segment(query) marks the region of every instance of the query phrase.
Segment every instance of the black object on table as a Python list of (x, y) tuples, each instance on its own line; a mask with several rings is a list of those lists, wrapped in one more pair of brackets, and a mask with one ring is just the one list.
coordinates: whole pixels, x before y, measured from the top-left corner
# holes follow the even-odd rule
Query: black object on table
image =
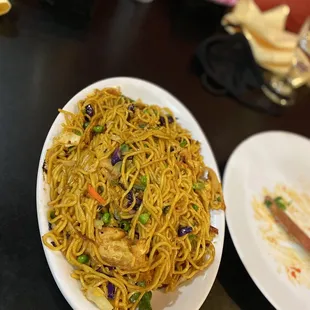
[[(43, 252), (37, 224), (35, 192), (38, 163), (44, 140), (59, 108), (81, 89), (97, 80), (114, 76), (135, 76), (161, 85), (185, 103), (195, 116), (206, 133), (222, 171), (229, 156), (238, 143), (252, 134), (265, 130), (279, 129), (292, 131), (310, 137), (310, 128), (307, 124), (310, 111), (309, 96), (307, 90), (300, 93), (299, 103), (280, 118), (258, 113), (245, 107), (228, 97), (215, 97), (202, 88), (199, 80), (190, 70), (191, 60), (198, 43), (217, 30), (223, 10), (212, 4), (201, 4), (198, 14), (193, 6), (189, 9), (178, 1), (156, 0), (150, 5), (141, 5), (129, 0), (107, 1), (95, 1), (92, 19), (81, 29), (57, 22), (50, 10), (46, 10), (37, 0), (14, 0), (12, 11), (8, 15), (0, 17), (0, 100), (1, 104), (0, 119), (0, 181), (0, 255), (1, 261), (0, 284), (0, 310), (27, 309), (71, 309), (57, 288), (50, 272)], [(271, 309), (270, 305), (255, 286), (242, 266), (227, 232), (224, 254), (218, 278), (231, 298), (243, 309)], [(223, 297), (215, 295), (217, 306), (221, 305)]]
[(220, 96), (231, 95), (241, 103), (256, 110), (266, 112), (272, 115), (279, 115), (284, 112), (284, 108), (275, 104), (267, 98), (261, 89), (264, 83), (264, 73), (255, 60), (250, 46), (245, 36), (241, 32), (233, 35), (225, 34), (217, 34), (210, 37), (200, 43), (196, 51), (195, 59), (198, 64), (198, 73), (200, 67), (200, 73), (201, 81), (204, 87), (213, 94)]

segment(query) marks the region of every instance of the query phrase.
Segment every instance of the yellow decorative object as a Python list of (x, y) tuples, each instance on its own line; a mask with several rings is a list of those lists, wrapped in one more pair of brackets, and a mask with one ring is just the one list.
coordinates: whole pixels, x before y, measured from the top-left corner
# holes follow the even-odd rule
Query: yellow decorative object
[(277, 74), (284, 74), (288, 72), (292, 66), (292, 62), (296, 49), (298, 35), (285, 30), (286, 19), (290, 11), (289, 7), (286, 5), (281, 5), (270, 10), (262, 12), (253, 0), (240, 0), (232, 11), (224, 16), (222, 20), (222, 24), (230, 34), (242, 31), (248, 40), (251, 46), (253, 54), (257, 62), (260, 66)]
[(9, 1), (5, 0), (0, 0), (0, 15), (4, 15), (4, 14), (8, 13), (11, 8), (11, 5)]

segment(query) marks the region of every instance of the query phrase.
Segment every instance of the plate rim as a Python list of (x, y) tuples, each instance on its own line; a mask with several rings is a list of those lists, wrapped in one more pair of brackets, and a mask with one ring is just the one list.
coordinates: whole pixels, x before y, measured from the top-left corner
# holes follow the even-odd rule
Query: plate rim
[[(254, 271), (249, 268), (248, 259), (248, 255), (244, 249), (244, 247), (240, 245), (237, 235), (235, 231), (232, 227), (233, 226), (231, 217), (230, 216), (230, 211), (225, 213), (226, 221), (229, 232), (235, 248), (241, 261), (247, 272), (257, 287), (260, 291), (271, 304), (277, 309), (281, 309), (280, 305), (264, 287), (262, 282), (259, 278)], [(309, 144), (310, 139), (305, 136), (292, 132), (281, 130), (267, 130), (252, 135), (241, 141), (235, 148), (229, 157), (223, 175), (222, 181), (223, 191), (224, 196), (227, 182), (227, 172), (231, 165), (236, 155), (244, 145), (257, 138), (266, 135), (272, 134), (289, 135), (289, 136), (307, 141)], [(229, 204), (226, 209), (229, 210)]]
[[(126, 82), (134, 84), (141, 84), (159, 91), (165, 94), (166, 97), (169, 97), (185, 110), (192, 117), (200, 131), (210, 151), (209, 157), (213, 163), (213, 168), (222, 184), (217, 162), (210, 144), (205, 134), (197, 120), (185, 104), (184, 104), (167, 90), (156, 84), (146, 80), (133, 77), (119, 76), (102, 79), (90, 84), (77, 92), (66, 102), (62, 109), (66, 109), (66, 107), (78, 102), (78, 98), (82, 95), (85, 96), (96, 88), (109, 87), (108, 85), (99, 85), (110, 82), (122, 88), (122, 83)], [(46, 150), (49, 143), (49, 138), (55, 136), (54, 132), (58, 129), (57, 121), (60, 116), (59, 112), (55, 118), (48, 131), (41, 150), (37, 174), (36, 189), (36, 210), (41, 242), (49, 269), (61, 293), (68, 303), (73, 309), (80, 309), (80, 306), (73, 301), (71, 296), (66, 291), (66, 280), (60, 281), (53, 270), (57, 265), (53, 260), (52, 256), (58, 253), (50, 251), (42, 242), (42, 236), (45, 232), (45, 231), (41, 223), (41, 215), (39, 214), (40, 202), (40, 197), (42, 193), (44, 181), (40, 179), (42, 175), (42, 167), (45, 157)], [(212, 277), (208, 277), (209, 281), (205, 288), (204, 294), (201, 294), (201, 298), (197, 303), (197, 310), (200, 308), (208, 296), (214, 283), (219, 270), (220, 264), (222, 258), (225, 235), (225, 213), (223, 212), (217, 214), (219, 222), (222, 228), (221, 233), (218, 237), (217, 242), (220, 249), (216, 251), (217, 259), (211, 264), (215, 264), (215, 271)], [(192, 135), (194, 133), (190, 131)], [(207, 268), (204, 272), (207, 272)]]

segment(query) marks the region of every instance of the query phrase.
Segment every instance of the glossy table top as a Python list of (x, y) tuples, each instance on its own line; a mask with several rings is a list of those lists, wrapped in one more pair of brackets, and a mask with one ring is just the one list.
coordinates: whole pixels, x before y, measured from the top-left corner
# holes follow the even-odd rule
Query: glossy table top
[[(224, 9), (212, 4), (202, 4), (197, 0), (198, 8), (178, 1), (156, 0), (151, 4), (138, 4), (129, 0), (95, 1), (93, 17), (83, 26), (72, 26), (68, 20), (59, 19), (36, 0), (14, 1), (12, 12), (0, 18), (0, 122), (1, 126), (0, 135), (0, 182), (0, 253), (1, 261), (0, 284), (0, 309), (70, 309), (55, 283), (45, 260), (37, 225), (35, 191), (37, 167), (42, 146), (48, 130), (57, 114), (57, 108), (61, 107), (79, 90), (99, 79), (115, 76), (132, 76), (148, 80), (165, 88), (185, 103), (195, 116), (206, 133), (222, 172), (230, 154), (242, 140), (255, 133), (266, 130), (278, 129), (292, 131), (310, 137), (310, 127), (307, 122), (310, 111), (310, 98), (308, 90), (302, 92), (297, 104), (280, 117), (274, 117), (248, 109), (229, 97), (216, 97), (203, 90), (198, 77), (191, 71), (191, 60), (196, 47), (199, 42), (217, 31)], [(237, 255), (227, 230), (222, 263), (217, 280), (202, 309), (272, 309), (250, 278)]]

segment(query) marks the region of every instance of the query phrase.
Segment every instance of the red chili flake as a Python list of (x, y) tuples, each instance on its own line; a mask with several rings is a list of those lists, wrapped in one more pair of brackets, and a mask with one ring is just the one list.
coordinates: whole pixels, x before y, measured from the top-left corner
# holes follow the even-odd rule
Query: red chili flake
[(296, 279), (296, 275), (295, 271), (291, 271), (291, 273), (292, 277)]
[(301, 272), (301, 269), (299, 268), (294, 267), (290, 267), (291, 269), (299, 273)]

